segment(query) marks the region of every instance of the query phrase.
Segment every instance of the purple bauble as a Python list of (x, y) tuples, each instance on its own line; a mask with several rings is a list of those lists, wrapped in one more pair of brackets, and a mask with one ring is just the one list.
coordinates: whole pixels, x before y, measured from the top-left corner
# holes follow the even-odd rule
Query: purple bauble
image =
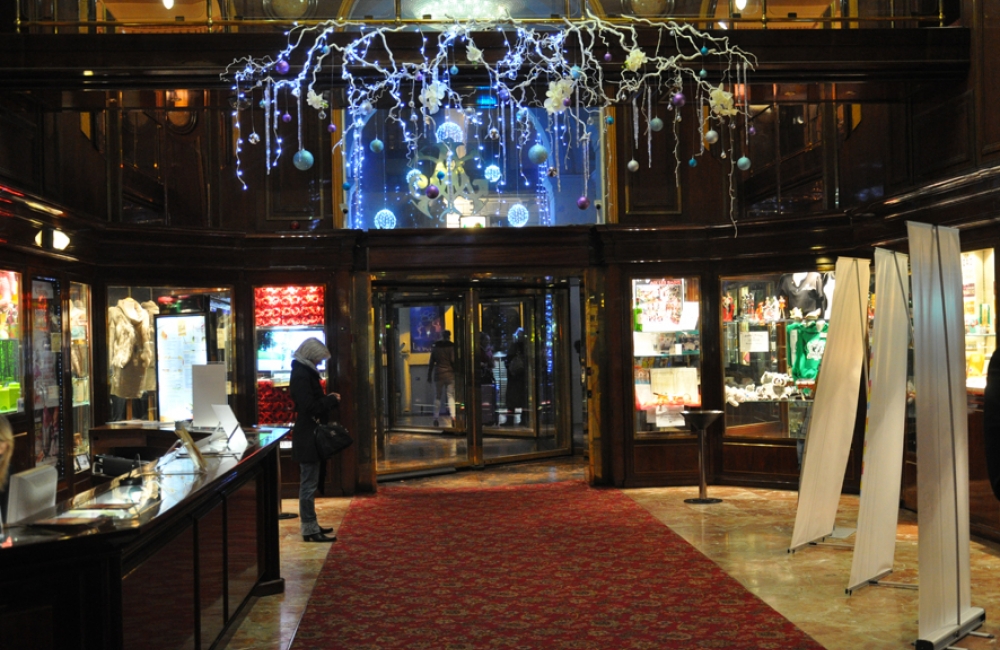
[(570, 106), (571, 102), (570, 98), (566, 97), (568, 98), (564, 98), (562, 102), (564, 106)]
[(290, 122), (292, 120), (292, 116), (288, 113), (286, 113), (281, 116), (282, 121), (286, 123)]
[(586, 196), (580, 196), (577, 201), (577, 205), (579, 209), (584, 210), (588, 208), (590, 204), (590, 199)]
[(433, 199), (437, 198), (439, 196), (440, 192), (439, 188), (436, 185), (430, 184), (426, 188), (425, 193), (428, 198)]
[(679, 107), (684, 106), (686, 102), (686, 98), (682, 92), (676, 92), (671, 98), (671, 102), (674, 106)]
[(749, 135), (754, 135), (756, 134), (756, 130), (754, 126), (750, 126), (748, 130)]
[(501, 101), (506, 101), (510, 98), (510, 94), (507, 88), (501, 87), (498, 92), (498, 96)]
[(279, 60), (275, 66), (276, 71), (280, 74), (286, 74), (289, 70), (290, 67), (288, 62), (284, 60)]
[(332, 133), (336, 133), (337, 129), (336, 125), (331, 123), (327, 127), (328, 132)]
[(603, 57), (605, 62), (609, 62), (612, 60), (612, 56), (610, 52), (606, 52)]

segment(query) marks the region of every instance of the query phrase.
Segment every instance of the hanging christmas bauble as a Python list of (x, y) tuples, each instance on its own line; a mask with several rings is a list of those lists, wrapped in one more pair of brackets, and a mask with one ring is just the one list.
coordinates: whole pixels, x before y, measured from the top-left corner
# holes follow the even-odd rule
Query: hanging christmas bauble
[(374, 217), (374, 224), (377, 229), (393, 229), (396, 225), (397, 222), (396, 217), (392, 211), (387, 209), (379, 210)]
[(452, 65), (449, 71), (452, 76), (460, 74), (459, 73), (459, 69), (456, 65)]
[(749, 170), (751, 166), (751, 160), (747, 157), (744, 156), (739, 158), (737, 162), (737, 166), (741, 171), (745, 171)]
[(445, 177), (445, 172), (442, 170), (437, 170), (436, 175), (439, 180), (443, 180)]
[(498, 140), (500, 136), (499, 130), (495, 128), (491, 128), (488, 133), (488, 135), (489, 139), (494, 140)]
[(699, 72), (699, 77), (703, 79), (705, 79), (706, 78), (708, 73), (707, 72), (705, 69), (701, 69)]
[(612, 116), (606, 116), (605, 119), (605, 123), (608, 125), (612, 125), (614, 122), (614, 117)]
[(335, 133), (337, 130), (337, 126), (332, 123), (327, 126), (328, 133)]
[(288, 72), (290, 67), (288, 62), (285, 60), (279, 60), (275, 65), (275, 70), (280, 74), (285, 74)]
[(708, 144), (712, 144), (716, 143), (719, 139), (719, 134), (714, 130), (709, 129), (704, 135), (704, 139)]
[(507, 215), (508, 223), (513, 227), (522, 227), (527, 224), (530, 214), (527, 208), (521, 204), (514, 204), (509, 209)]
[(670, 101), (673, 106), (679, 107), (684, 106), (686, 100), (685, 96), (682, 92), (678, 92), (673, 94)]
[(583, 75), (579, 67), (575, 65), (571, 67), (570, 76), (574, 79), (578, 79)]
[(748, 130), (749, 135), (754, 135), (756, 134), (756, 130), (754, 126), (750, 126)]
[(342, 183), (342, 189), (346, 191), (351, 189), (352, 185), (350, 181), (346, 181)]
[(584, 210), (588, 208), (590, 204), (590, 199), (586, 196), (580, 196), (577, 200), (577, 205), (579, 209)]
[(281, 117), (282, 121), (286, 123), (290, 122), (292, 120), (292, 116), (288, 113), (284, 113)]
[(697, 160), (693, 157), (691, 157), (688, 162), (689, 166), (693, 168), (697, 166)]
[(256, 132), (252, 132), (248, 137), (248, 141), (252, 144), (258, 144), (260, 141), (260, 137)]
[(627, 163), (627, 167), (630, 172), (635, 172), (639, 170), (639, 162), (633, 159)]
[(606, 52), (603, 56), (605, 62), (611, 62), (612, 60), (612, 56), (610, 52)]
[(528, 150), (528, 158), (533, 164), (540, 165), (546, 161), (549, 155), (548, 150), (543, 145), (535, 144)]
[(655, 117), (650, 120), (649, 125), (650, 130), (654, 132), (658, 132), (662, 130), (664, 125), (662, 119), (658, 117)]
[(295, 153), (293, 157), (293, 165), (298, 169), (304, 171), (310, 169), (314, 163), (314, 156), (307, 150), (303, 149)]
[(428, 198), (433, 199), (437, 198), (439, 196), (440, 192), (439, 188), (435, 185), (432, 184), (427, 186), (425, 193)]
[(384, 149), (384, 145), (382, 141), (376, 138), (371, 141), (369, 147), (371, 151), (375, 153), (381, 153)]
[(700, 52), (703, 56), (704, 55), (708, 54), (709, 49), (705, 46), (702, 46), (700, 50)]
[(496, 165), (491, 164), (484, 169), (484, 176), (488, 182), (495, 183), (500, 180), (502, 174), (500, 168)]

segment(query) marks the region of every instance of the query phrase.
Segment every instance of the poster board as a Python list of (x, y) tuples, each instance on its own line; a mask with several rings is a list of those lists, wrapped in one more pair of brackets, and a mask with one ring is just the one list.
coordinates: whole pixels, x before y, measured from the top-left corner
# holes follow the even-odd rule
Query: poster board
[(160, 421), (170, 422), (193, 419), (193, 409), (192, 366), (206, 364), (208, 360), (206, 318), (205, 314), (158, 315), (155, 320), (156, 338), (157, 403)]

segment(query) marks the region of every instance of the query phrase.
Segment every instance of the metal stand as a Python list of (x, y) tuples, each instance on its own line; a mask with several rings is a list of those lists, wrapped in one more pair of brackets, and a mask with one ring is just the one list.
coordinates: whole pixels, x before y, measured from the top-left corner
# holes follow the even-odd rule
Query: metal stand
[(281, 520), (293, 519), (298, 517), (298, 514), (294, 513), (287, 513), (283, 512), (282, 497), (281, 492), (282, 488), (281, 467), (280, 442), (277, 452), (277, 485), (279, 508), (278, 519)]
[(698, 454), (699, 472), (699, 498), (684, 499), (684, 503), (701, 504), (708, 504), (719, 503), (723, 500), (716, 498), (708, 498), (707, 493), (706, 464), (706, 428), (724, 413), (719, 410), (698, 410), (696, 411), (683, 411), (682, 414), (689, 429), (697, 433), (699, 440)]

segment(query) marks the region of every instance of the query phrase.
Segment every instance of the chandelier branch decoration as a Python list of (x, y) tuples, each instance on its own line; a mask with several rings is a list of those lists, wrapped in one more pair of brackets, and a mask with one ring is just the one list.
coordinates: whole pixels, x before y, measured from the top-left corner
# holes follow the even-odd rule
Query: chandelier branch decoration
[[(398, 128), (411, 167), (416, 168), (422, 143), (440, 141), (441, 113), (460, 112), (486, 86), (496, 109), (482, 126), (490, 139), (498, 141), (506, 156), (508, 147), (528, 149), (533, 163), (548, 163), (555, 181), (573, 146), (587, 145), (597, 111), (616, 105), (631, 108), (636, 156), (643, 133), (651, 167), (652, 139), (666, 126), (656, 110), (664, 105), (674, 138), (675, 177), (684, 159), (677, 135), (682, 127), (681, 106), (693, 104), (697, 147), (686, 161), (693, 168), (709, 146), (718, 141), (729, 164), (730, 218), (735, 228), (735, 169), (747, 170), (751, 162), (742, 152), (749, 136), (748, 107), (736, 101), (757, 59), (725, 38), (701, 31), (690, 25), (636, 18), (627, 23), (605, 21), (588, 11), (585, 18), (542, 27), (508, 17), (492, 20), (462, 20), (438, 25), (438, 31), (425, 31), (410, 25), (370, 25), (357, 21), (333, 20), (312, 26), (297, 26), (288, 32), (288, 45), (274, 56), (237, 58), (221, 76), (232, 84), (240, 106), (247, 106), (246, 94), (262, 96), (268, 173), (279, 163), (283, 142), (278, 127), (308, 106), (324, 121), (331, 109), (331, 88), (343, 88), (342, 103), (348, 118), (332, 150), (341, 149), (346, 158), (346, 186), (359, 183), (366, 155), (382, 153), (380, 139), (361, 147), (361, 131), (379, 106), (387, 107), (386, 128)], [(300, 116), (294, 166), (308, 170), (314, 157), (304, 148)], [(584, 168), (580, 209), (589, 207), (589, 156), (582, 156)], [(539, 150), (538, 128), (543, 128), (553, 151)], [(544, 109), (544, 122), (527, 120), (526, 109)], [(237, 175), (245, 190), (239, 156), (244, 142), (237, 134)], [(255, 130), (246, 139), (253, 145), (262, 140)], [(634, 159), (626, 166), (634, 173), (640, 166)], [(603, 118), (603, 129), (614, 122), (610, 115)], [(235, 108), (234, 123), (240, 129), (239, 108)], [(416, 44), (401, 49), (400, 42)], [(327, 128), (336, 131), (332, 118)]]

